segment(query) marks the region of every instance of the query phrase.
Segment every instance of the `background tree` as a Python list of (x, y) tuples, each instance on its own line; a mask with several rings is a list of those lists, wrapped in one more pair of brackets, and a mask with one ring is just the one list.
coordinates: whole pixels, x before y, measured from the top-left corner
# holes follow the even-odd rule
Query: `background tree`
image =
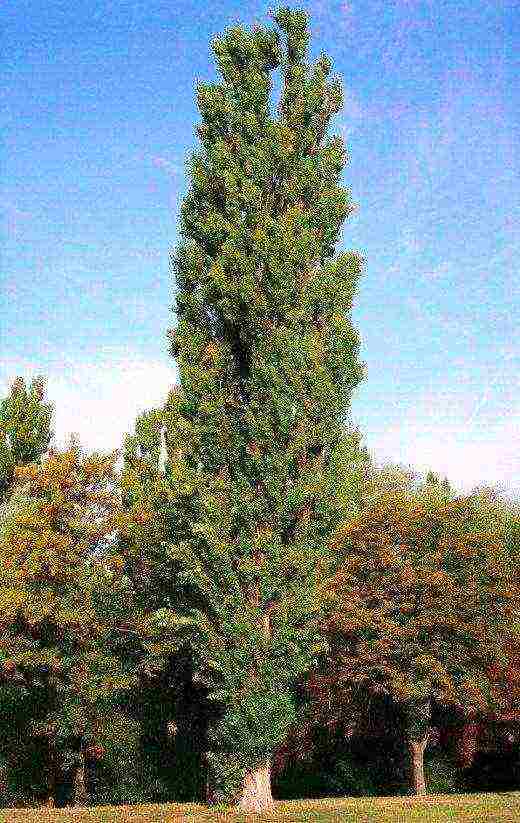
[[(76, 802), (85, 801), (86, 794), (84, 777), (85, 757), (96, 756), (95, 741), (102, 719), (112, 707), (114, 695), (134, 682), (131, 673), (125, 670), (124, 656), (115, 654), (125, 641), (119, 630), (130, 609), (128, 581), (122, 579), (118, 562), (108, 566), (101, 551), (117, 525), (118, 492), (114, 471), (115, 455), (82, 455), (76, 446), (63, 453), (52, 452), (40, 463), (15, 469), (19, 486), (11, 498), (9, 515), (4, 517), (0, 538), (0, 621), (1, 627), (0, 666), (1, 689), (4, 700), (25, 703), (25, 715), (18, 711), (26, 740), (39, 751), (46, 775), (48, 803), (55, 803), (60, 778), (67, 768), (74, 768)], [(11, 755), (20, 761), (21, 753), (15, 749), (20, 728), (5, 729), (4, 748), (8, 749), (11, 732)]]
[[(331, 558), (326, 549), (328, 534), (355, 506), (346, 470), (356, 450), (346, 428), (351, 393), (362, 377), (357, 337), (350, 320), (351, 305), (362, 262), (356, 253), (333, 254), (343, 222), (353, 209), (348, 191), (339, 183), (346, 157), (341, 139), (327, 134), (331, 120), (342, 105), (340, 84), (330, 77), (330, 61), (323, 55), (312, 65), (308, 59), (308, 22), (304, 12), (282, 9), (274, 16), (279, 29), (234, 27), (213, 42), (221, 82), (197, 85), (197, 98), (202, 121), (197, 130), (202, 144), (191, 160), (191, 186), (182, 208), (181, 242), (172, 260), (177, 280), (176, 309), (178, 324), (170, 339), (180, 372), (180, 388), (170, 396), (167, 430), (172, 518), (169, 529), (170, 555), (182, 568), (179, 578), (191, 591), (184, 607), (161, 611), (166, 631), (189, 634), (197, 678), (206, 683), (215, 702), (216, 718), (211, 730), (209, 757), (214, 798), (236, 798), (244, 809), (260, 809), (271, 802), (270, 771), (272, 756), (295, 718), (293, 684), (320, 647), (319, 616), (324, 602), (322, 590)], [(273, 71), (281, 68), (281, 95), (276, 113), (271, 110)]]
[(475, 530), (469, 501), (459, 500), (443, 505), (414, 501), (391, 493), (339, 532), (339, 543), (345, 554), (343, 569), (336, 577), (337, 607), (330, 628), (329, 678), (342, 693), (342, 699), (356, 701), (358, 691), (389, 696), (400, 710), (409, 743), (414, 790), (424, 794), (423, 756), (431, 723), (432, 707), (451, 707), (465, 717), (485, 717), (493, 704), (492, 668), (506, 663), (505, 645), (506, 631), (512, 616), (518, 615), (518, 586), (503, 538)]
[[(145, 633), (135, 638), (140, 682), (139, 690), (132, 701), (132, 712), (141, 725), (141, 758), (146, 762), (148, 799), (187, 801), (200, 800), (204, 795), (206, 768), (204, 756), (209, 708), (206, 687), (194, 681), (188, 649), (182, 647), (177, 634), (163, 631), (165, 610), (174, 610), (189, 599), (192, 603), (196, 601), (196, 592), (178, 578), (179, 564), (171, 555), (169, 536), (173, 524), (178, 523), (180, 514), (176, 474), (170, 470), (170, 458), (164, 436), (169, 414), (169, 400), (163, 408), (148, 411), (138, 417), (133, 434), (125, 439), (124, 461), (121, 479), (123, 507), (127, 515), (125, 527), (120, 530), (118, 551), (124, 559), (124, 568), (132, 583), (135, 600), (142, 612)], [(174, 771), (171, 767), (172, 758), (177, 765)]]
[[(492, 684), (494, 699), (494, 709), (489, 718), (478, 722), (473, 718), (468, 718), (459, 730), (458, 753), (460, 766), (466, 770), (471, 769), (478, 751), (479, 738), (493, 736), (493, 731), (499, 724), (506, 735), (518, 728), (520, 720), (520, 625), (518, 613), (513, 614), (505, 630), (504, 643), (506, 658), (501, 665), (497, 663), (490, 667), (489, 674)], [(517, 583), (520, 569), (520, 507), (518, 501), (509, 498), (497, 488), (482, 486), (474, 489), (468, 499), (468, 515), (472, 530), (494, 534), (496, 539), (504, 543)], [(495, 739), (494, 744), (500, 745), (500, 741)]]
[(28, 387), (22, 377), (17, 377), (13, 383), (9, 394), (0, 403), (0, 503), (5, 499), (13, 480), (15, 467), (38, 461), (46, 451), (52, 438), (51, 425), (53, 410), (52, 405), (44, 402), (45, 396), (45, 380), (41, 377), (35, 378)]
[(434, 472), (429, 471), (422, 475), (411, 467), (407, 467), (397, 464), (388, 463), (381, 465), (377, 465), (367, 456), (364, 466), (361, 485), (361, 508), (371, 508), (392, 492), (411, 501), (428, 500), (432, 503), (437, 502), (447, 502), (455, 497), (455, 493), (446, 477), (442, 481)]
[[(292, 789), (297, 797), (305, 793), (305, 785), (311, 781), (314, 794), (324, 791), (327, 796), (334, 794), (395, 794), (402, 790), (402, 757), (399, 752), (402, 742), (396, 710), (384, 695), (369, 694), (362, 690), (356, 692), (346, 691), (334, 672), (328, 677), (322, 672), (314, 670), (305, 675), (301, 682), (305, 710), (285, 743), (277, 752), (275, 759), (276, 782), (281, 791), (288, 791), (287, 786), (299, 780)], [(376, 465), (365, 449), (360, 448), (355, 498), (359, 513), (372, 509), (391, 494), (412, 504), (439, 505), (453, 499), (454, 494), (447, 479), (442, 480), (431, 471), (422, 475), (411, 468), (395, 464)], [(439, 790), (446, 790), (448, 783), (441, 775), (442, 784)], [(373, 757), (376, 749), (380, 757)]]

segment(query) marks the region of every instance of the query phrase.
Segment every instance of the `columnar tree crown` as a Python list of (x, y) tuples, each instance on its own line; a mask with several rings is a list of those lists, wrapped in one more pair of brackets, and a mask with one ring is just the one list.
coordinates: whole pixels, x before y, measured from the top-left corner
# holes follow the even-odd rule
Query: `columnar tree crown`
[[(352, 505), (349, 468), (358, 441), (347, 432), (350, 397), (362, 377), (358, 337), (349, 318), (362, 261), (352, 252), (334, 254), (342, 225), (353, 209), (349, 192), (340, 182), (347, 155), (341, 138), (328, 134), (332, 118), (342, 107), (342, 91), (326, 55), (310, 63), (308, 22), (304, 12), (282, 9), (275, 14), (276, 28), (232, 28), (212, 43), (221, 80), (197, 85), (200, 147), (191, 158), (191, 185), (181, 210), (181, 241), (174, 255), (177, 326), (170, 334), (181, 384), (172, 392), (166, 410), (172, 553), (183, 569), (182, 578), (200, 603), (188, 616), (197, 627), (200, 676), (206, 678), (225, 713), (214, 733), (215, 746), (232, 753), (245, 768), (267, 760), (294, 717), (290, 687), (295, 677), (308, 666), (319, 645), (318, 624), (323, 602), (323, 582), (330, 559), (327, 538)], [(280, 100), (274, 112), (272, 101), (276, 69), (281, 75)]]

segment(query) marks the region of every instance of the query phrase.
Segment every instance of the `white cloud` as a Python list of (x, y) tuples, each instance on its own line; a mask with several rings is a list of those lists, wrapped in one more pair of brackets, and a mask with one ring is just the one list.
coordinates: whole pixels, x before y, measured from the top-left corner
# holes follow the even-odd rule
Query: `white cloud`
[[(379, 419), (361, 427), (366, 433), (366, 442), (378, 462), (398, 462), (422, 471), (430, 469), (447, 476), (456, 487), (466, 491), (480, 484), (494, 484), (515, 495), (520, 495), (520, 397), (514, 387), (497, 385), (496, 381), (477, 396), (466, 390), (432, 392), (411, 400), (397, 411), (391, 406), (381, 412)], [(88, 449), (112, 450), (121, 447), (124, 434), (132, 431), (137, 415), (143, 411), (160, 406), (178, 377), (173, 361), (149, 360), (137, 354), (106, 351), (95, 360), (63, 360), (44, 369), (36, 362), (14, 358), (3, 363), (0, 368), (0, 396), (5, 396), (14, 377), (21, 374), (28, 380), (40, 372), (48, 377), (48, 396), (55, 405), (55, 442), (58, 447), (66, 445), (71, 433), (77, 433), (83, 446)]]
[(138, 414), (148, 409), (157, 407), (164, 403), (169, 389), (176, 381), (176, 372), (174, 364), (160, 361), (148, 360), (138, 355), (107, 352), (97, 359), (76, 361), (69, 358), (45, 368), (33, 362), (13, 359), (2, 365), (0, 372), (0, 396), (5, 396), (14, 377), (20, 375), (29, 380), (37, 374), (42, 372), (47, 378), (48, 397), (55, 407), (54, 425), (56, 446), (62, 447), (66, 445), (72, 432), (77, 433), (81, 444), (87, 449), (111, 450), (121, 447), (124, 434), (132, 431)]
[(367, 444), (377, 462), (396, 462), (411, 466), (420, 471), (431, 469), (446, 477), (463, 492), (482, 484), (499, 486), (508, 494), (520, 495), (520, 452), (517, 445), (520, 440), (520, 397), (501, 413), (495, 406), (486, 406), (486, 397), (475, 398), (466, 393), (457, 395), (448, 392), (424, 396), (401, 410), (397, 421), (377, 431), (367, 431)]

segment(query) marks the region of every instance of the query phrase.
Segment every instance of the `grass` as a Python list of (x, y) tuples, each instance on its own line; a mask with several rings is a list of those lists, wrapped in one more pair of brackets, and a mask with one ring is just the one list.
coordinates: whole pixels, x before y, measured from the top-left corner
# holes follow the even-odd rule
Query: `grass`
[(97, 807), (86, 809), (38, 809), (0, 810), (0, 823), (198, 823), (308, 823), (416, 823), (444, 823), (455, 820), (464, 823), (513, 823), (520, 820), (520, 791), (502, 794), (446, 795), (435, 795), (420, 799), (407, 797), (326, 799), (320, 800), (278, 801), (272, 811), (264, 815), (240, 815), (231, 811), (215, 811), (206, 806), (190, 804), (176, 804), (106, 807)]

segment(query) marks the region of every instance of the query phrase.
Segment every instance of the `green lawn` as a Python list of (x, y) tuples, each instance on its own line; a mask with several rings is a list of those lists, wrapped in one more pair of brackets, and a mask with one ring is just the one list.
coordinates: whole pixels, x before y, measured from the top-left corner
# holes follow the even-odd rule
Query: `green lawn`
[(329, 823), (411, 823), (417, 821), (430, 821), (434, 823), (456, 820), (465, 823), (512, 823), (520, 820), (520, 791), (516, 793), (443, 796), (439, 795), (421, 799), (399, 797), (355, 799), (332, 799), (277, 802), (272, 812), (265, 815), (247, 816), (235, 814), (231, 811), (219, 812), (202, 805), (184, 804), (107, 807), (73, 810), (69, 809), (57, 810), (38, 809), (30, 810), (0, 810), (0, 823), (197, 823), (237, 823), (271, 821)]

